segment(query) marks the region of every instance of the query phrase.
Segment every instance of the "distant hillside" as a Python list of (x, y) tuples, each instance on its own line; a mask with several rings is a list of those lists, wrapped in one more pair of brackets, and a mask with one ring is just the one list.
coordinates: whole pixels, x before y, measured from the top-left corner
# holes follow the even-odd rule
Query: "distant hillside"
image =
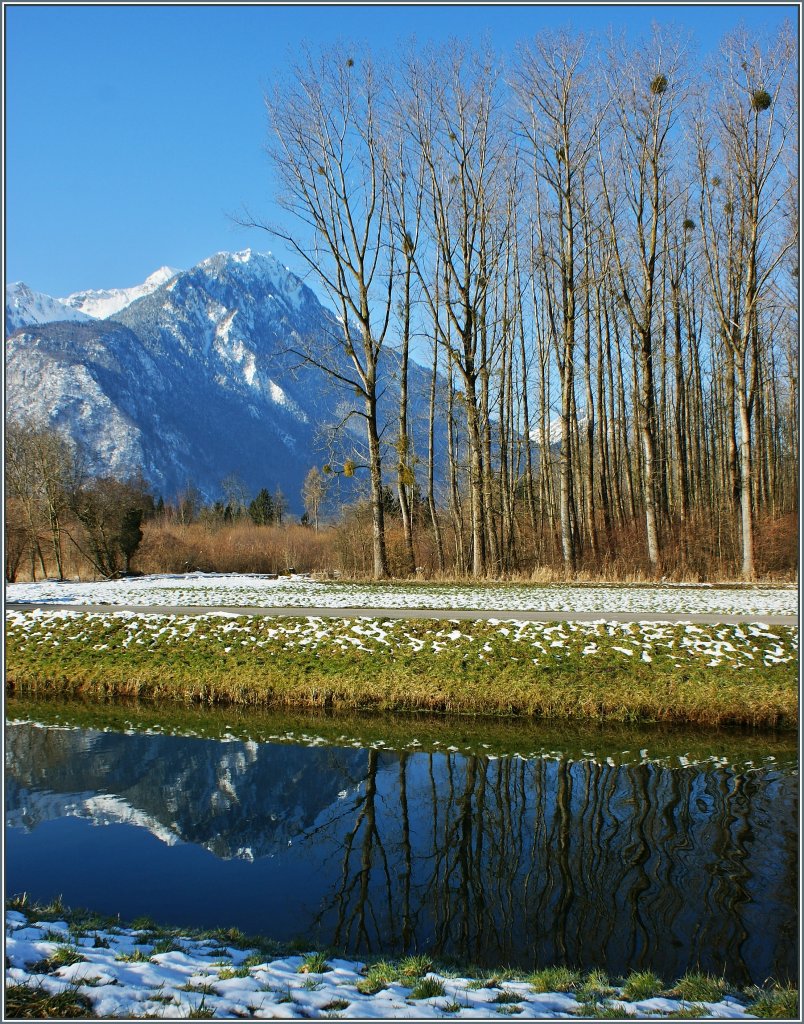
[[(6, 415), (48, 422), (86, 445), (94, 471), (126, 475), (140, 469), (158, 493), (169, 499), (191, 483), (209, 499), (219, 496), (221, 479), (235, 472), (253, 495), (261, 488), (284, 491), (292, 511), (301, 512), (301, 486), (310, 467), (328, 462), (327, 435), (334, 426), (344, 421), (358, 452), (364, 436), (362, 418), (348, 415), (357, 400), (320, 370), (304, 365), (297, 352), (311, 346), (320, 354), (342, 330), (338, 320), (302, 281), (270, 255), (247, 252), (217, 254), (188, 270), (174, 274), (165, 268), (148, 279), (164, 278), (155, 288), (127, 290), (139, 296), (108, 318), (90, 320), (82, 310), (104, 308), (86, 297), (103, 293), (83, 292), (79, 310), (58, 299), (37, 305), (38, 315), (60, 317), (57, 322), (34, 322), (14, 330), (6, 340)], [(427, 371), (412, 363), (410, 392), (414, 445), (425, 456)], [(389, 351), (385, 364), (384, 410), (389, 423), (395, 414), (394, 354)]]

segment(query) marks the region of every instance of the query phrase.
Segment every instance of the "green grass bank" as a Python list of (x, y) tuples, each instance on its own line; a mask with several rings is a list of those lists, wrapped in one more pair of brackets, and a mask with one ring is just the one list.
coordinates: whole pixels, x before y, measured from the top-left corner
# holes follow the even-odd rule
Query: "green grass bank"
[(797, 629), (754, 625), (678, 626), (655, 623), (500, 623), (415, 620), (209, 617), (39, 612), (9, 612), (6, 626), (6, 692), (69, 697), (114, 698), (249, 708), (321, 708), (339, 711), (427, 712), (495, 716), (518, 716), (564, 721), (659, 722), (708, 726), (741, 725), (794, 729), (797, 723)]

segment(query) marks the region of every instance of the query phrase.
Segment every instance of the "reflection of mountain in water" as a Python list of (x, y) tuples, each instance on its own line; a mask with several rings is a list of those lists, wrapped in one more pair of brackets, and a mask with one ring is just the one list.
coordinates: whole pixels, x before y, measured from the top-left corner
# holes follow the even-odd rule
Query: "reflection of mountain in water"
[(45, 729), (25, 724), (6, 727), (6, 823), (32, 829), (42, 821), (69, 816), (86, 817), (100, 825), (119, 821), (143, 826), (165, 842), (183, 841), (202, 845), (221, 858), (242, 857), (249, 859), (267, 855), (302, 834), (344, 790), (352, 790), (366, 775), (367, 752), (361, 750), (301, 747), (139, 734), (130, 735), (67, 729)]
[[(602, 967), (613, 974), (652, 969), (669, 981), (697, 968), (740, 984), (795, 976), (797, 965), (797, 779), (790, 769), (739, 770), (709, 764), (676, 769), (649, 763), (623, 766), (567, 756), (531, 758), (261, 744), (10, 725), (7, 732), (8, 823), (30, 828), (47, 819), (78, 814), (96, 823), (124, 820), (143, 826), (167, 842), (185, 841), (204, 846), (218, 856), (206, 859), (203, 887), (226, 890), (225, 924), (256, 932), (269, 920), (276, 939), (308, 934), (349, 952), (387, 955), (419, 951), (490, 965)], [(188, 847), (168, 851), (159, 868), (171, 879), (158, 910), (181, 922), (201, 883), (182, 878), (183, 867), (196, 851)]]

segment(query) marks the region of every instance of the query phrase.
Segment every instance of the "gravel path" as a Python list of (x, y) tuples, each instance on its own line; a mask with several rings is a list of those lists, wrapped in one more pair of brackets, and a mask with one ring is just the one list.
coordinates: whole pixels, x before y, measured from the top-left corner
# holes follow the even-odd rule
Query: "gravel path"
[(444, 620), (496, 620), (544, 622), (592, 621), (718, 624), (736, 624), (759, 621), (769, 625), (797, 626), (797, 615), (762, 614), (746, 612), (739, 614), (674, 614), (651, 612), (593, 611), (531, 611), (496, 609), (473, 610), (455, 609), (324, 607), (270, 607), (260, 606), (104, 604), (82, 605), (71, 603), (37, 602), (6, 602), (6, 610), (30, 611), (35, 609), (95, 613), (133, 612), (138, 614), (257, 616), (343, 618), (427, 619)]

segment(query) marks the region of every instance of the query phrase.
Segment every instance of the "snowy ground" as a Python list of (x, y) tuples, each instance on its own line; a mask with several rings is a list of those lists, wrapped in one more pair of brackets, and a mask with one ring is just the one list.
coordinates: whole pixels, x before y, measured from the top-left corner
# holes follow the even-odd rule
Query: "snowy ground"
[[(423, 976), (438, 994), (425, 997), (418, 987), (421, 977), (392, 982), (375, 992), (366, 991), (366, 966), (358, 961), (328, 958), (325, 972), (306, 971), (304, 955), (274, 957), (221, 944), (220, 940), (187, 937), (162, 939), (144, 930), (118, 927), (81, 932), (64, 922), (39, 921), (15, 910), (6, 913), (6, 984), (38, 987), (52, 995), (69, 989), (88, 998), (98, 1016), (123, 1018), (152, 1017), (171, 1019), (193, 1016), (273, 1018), (412, 1019), (498, 1019), (515, 1015), (518, 1019), (575, 1018), (590, 1006), (570, 992), (539, 992), (528, 981), (463, 978), (429, 971)], [(618, 1011), (623, 1017), (662, 1018), (685, 1010), (698, 1018), (749, 1019), (748, 1000), (731, 995), (714, 1002), (687, 1002), (659, 995), (633, 1002), (621, 998), (623, 989), (615, 989), (610, 995), (598, 997), (596, 1010)]]
[(7, 601), (92, 604), (266, 607), (455, 609), (550, 612), (642, 612), (652, 614), (794, 615), (797, 611), (797, 589), (793, 587), (716, 588), (706, 585), (610, 586), (518, 585), (462, 586), (409, 584), (389, 586), (315, 581), (303, 575), (276, 579), (256, 575), (192, 573), (181, 575), (160, 575), (106, 582), (49, 582), (7, 585)]

